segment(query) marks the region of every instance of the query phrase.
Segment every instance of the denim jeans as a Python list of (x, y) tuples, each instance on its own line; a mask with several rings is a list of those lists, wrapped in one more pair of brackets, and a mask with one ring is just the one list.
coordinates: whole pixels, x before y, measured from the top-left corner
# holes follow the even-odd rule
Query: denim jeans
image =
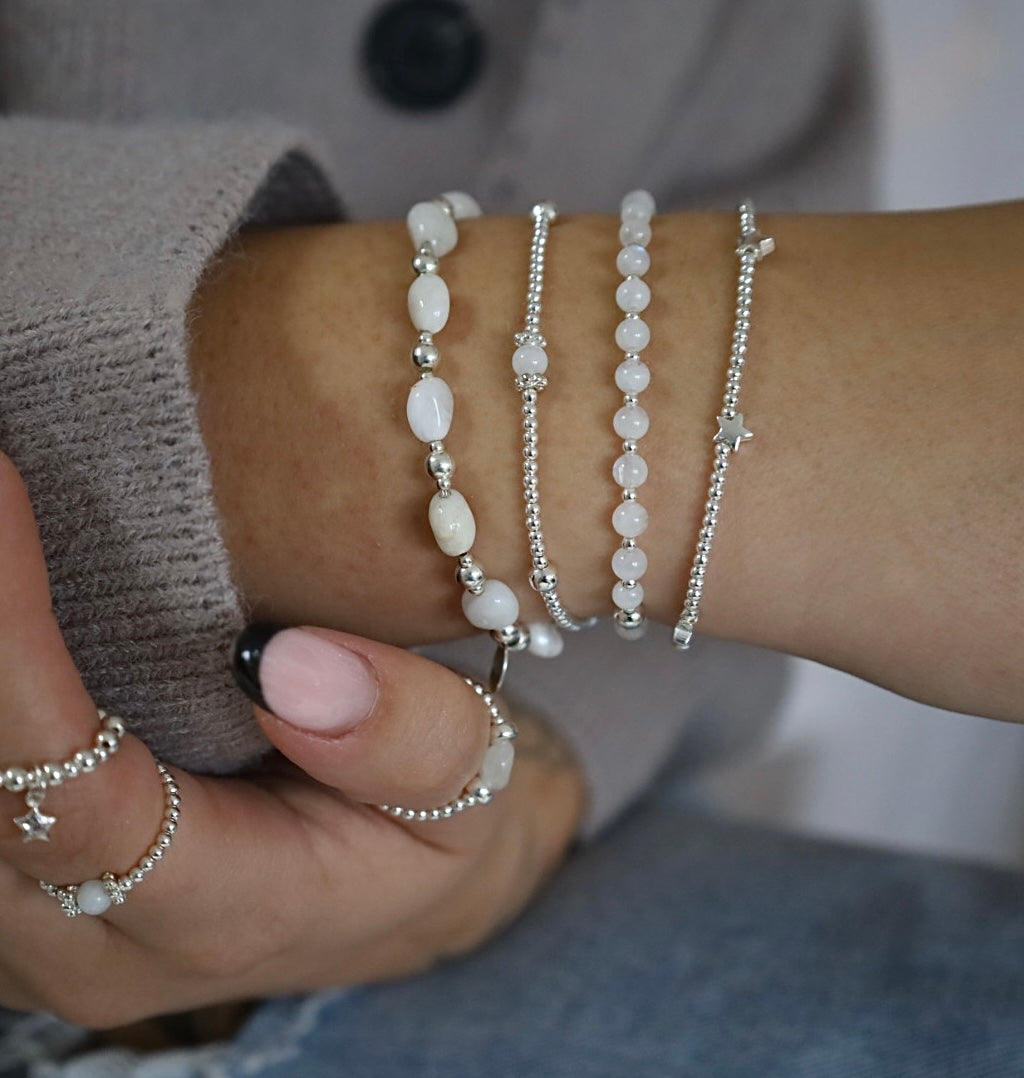
[[(595, 843), (577, 851), (525, 916), (486, 948), (420, 977), (392, 984), (271, 1000), (257, 1008), (232, 1042), (148, 1057), (110, 1050), (59, 1063), (39, 1061), (23, 1074), (71, 1078), (478, 1078), (485, 1075), (626, 1078), (655, 1075), (736, 1078), (927, 1078), (1024, 1075), (1024, 880), (1007, 872), (772, 833), (707, 817), (666, 800), (648, 800)], [(74, 1032), (51, 1021), (9, 1017), (5, 1050)]]

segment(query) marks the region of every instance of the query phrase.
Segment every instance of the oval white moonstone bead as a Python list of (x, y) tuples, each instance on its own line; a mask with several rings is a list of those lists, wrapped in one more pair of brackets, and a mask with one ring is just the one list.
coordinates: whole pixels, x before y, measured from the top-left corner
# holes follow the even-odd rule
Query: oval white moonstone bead
[(478, 217), (482, 216), (482, 209), (476, 200), (466, 192), (458, 191), (443, 192), (442, 196), (451, 206), (456, 220)]
[(519, 605), (514, 593), (507, 585), (496, 579), (485, 580), (479, 595), (466, 591), (462, 598), (463, 611), (468, 621), (476, 627), (485, 630), (501, 629), (511, 625), (518, 619)]
[(624, 610), (630, 611), (635, 610), (641, 606), (644, 596), (643, 586), (638, 583), (629, 585), (620, 581), (613, 587), (612, 598), (615, 605)]
[(447, 286), (442, 278), (433, 274), (421, 274), (413, 281), (408, 291), (408, 308), (410, 317), (414, 326), (417, 330), (435, 333), (444, 328), (450, 314), (450, 296)]
[(419, 379), (411, 388), (407, 401), (407, 418), (413, 434), (420, 440), (427, 443), (445, 438), (450, 428), (454, 406), (453, 396), (450, 388), (444, 380), (435, 376)]
[(649, 429), (649, 417), (646, 411), (639, 405), (632, 404), (621, 407), (615, 414), (613, 421), (613, 427), (617, 435), (624, 440), (636, 440), (645, 436)]
[(476, 535), (475, 519), (468, 503), (462, 494), (455, 490), (450, 490), (446, 496), (439, 491), (434, 494), (429, 504), (428, 513), (429, 523), (439, 547), (446, 555), (459, 556), (468, 552), (472, 548)]
[(616, 369), (615, 376), (616, 385), (623, 393), (632, 394), (637, 394), (646, 390), (649, 386), (651, 377), (650, 368), (640, 359), (628, 359), (622, 361)]
[(650, 218), (655, 214), (656, 206), (653, 195), (645, 189), (636, 189), (625, 195), (620, 203), (620, 212), (622, 217), (631, 217)]
[(630, 580), (635, 581), (640, 579), (646, 571), (648, 566), (647, 556), (643, 550), (638, 547), (622, 548), (615, 551), (612, 558), (612, 570), (619, 579), (625, 581)]
[(479, 784), (492, 791), (499, 791), (504, 789), (509, 783), (515, 756), (515, 751), (513, 741), (507, 738), (501, 738), (489, 746), (484, 756), (478, 779)]
[(83, 913), (92, 916), (98, 916), (105, 912), (110, 906), (112, 900), (101, 880), (88, 880), (78, 886), (76, 897), (77, 902)]
[(616, 303), (622, 311), (637, 313), (643, 311), (649, 304), (651, 296), (649, 285), (638, 277), (630, 276), (620, 283), (616, 291)]
[(457, 229), (454, 219), (436, 202), (417, 202), (407, 213), (407, 226), (414, 247), (417, 251), (426, 243), (432, 243), (435, 254), (440, 257), (449, 253), (457, 245)]
[(624, 453), (614, 462), (612, 472), (613, 478), (618, 485), (626, 489), (634, 489), (642, 485), (648, 479), (648, 466), (644, 457), (636, 453)]
[(650, 340), (650, 329), (646, 322), (639, 318), (627, 318), (622, 320), (616, 328), (615, 339), (619, 348), (626, 352), (639, 352), (646, 348)]
[(624, 277), (631, 275), (638, 276), (644, 275), (650, 269), (650, 256), (645, 247), (634, 244), (630, 244), (623, 247), (618, 253), (616, 263), (619, 273)]
[(521, 345), (513, 354), (512, 365), (515, 373), (520, 375), (531, 374), (543, 374), (548, 366), (548, 357), (545, 351), (541, 346), (534, 344)]
[(529, 638), (528, 651), (532, 654), (544, 658), (554, 658), (561, 654), (564, 648), (564, 639), (555, 626), (547, 622), (535, 622), (529, 624)]
[(613, 529), (621, 536), (625, 538), (635, 538), (646, 530), (648, 523), (648, 512), (638, 501), (626, 501), (617, 506), (613, 514)]

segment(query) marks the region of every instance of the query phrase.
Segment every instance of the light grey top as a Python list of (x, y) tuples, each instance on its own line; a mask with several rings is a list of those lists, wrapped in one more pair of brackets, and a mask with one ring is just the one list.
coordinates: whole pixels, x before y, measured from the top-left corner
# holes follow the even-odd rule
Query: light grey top
[[(237, 769), (256, 760), (266, 747), (228, 671), (229, 645), (245, 618), (220, 535), (188, 377), (186, 308), (199, 276), (230, 235), (248, 222), (286, 224), (352, 217), (399, 216), (414, 201), (455, 186), (476, 193), (488, 211), (521, 212), (540, 196), (554, 199), (564, 211), (613, 210), (628, 187), (648, 186), (663, 207), (730, 205), (749, 191), (764, 208), (865, 208), (871, 131), (860, 21), (851, 2), (601, 2), (480, 0), (470, 6), (489, 44), (482, 77), (456, 104), (435, 112), (402, 112), (384, 103), (366, 81), (360, 60), (363, 29), (379, 4), (325, 0), (0, 0), (0, 257), (0, 441), (28, 482), (50, 567), (55, 609), (89, 691), (170, 762), (213, 773)], [(568, 657), (555, 665), (527, 659), (510, 690), (559, 724), (581, 755), (592, 788), (588, 832), (609, 819), (653, 776), (691, 717), (715, 699), (725, 742), (768, 710), (780, 683), (776, 663), (744, 655), (745, 682), (727, 675), (734, 650), (704, 640), (683, 658), (659, 635), (630, 649), (601, 632), (571, 642)], [(451, 662), (466, 658), (457, 646), (431, 651)]]

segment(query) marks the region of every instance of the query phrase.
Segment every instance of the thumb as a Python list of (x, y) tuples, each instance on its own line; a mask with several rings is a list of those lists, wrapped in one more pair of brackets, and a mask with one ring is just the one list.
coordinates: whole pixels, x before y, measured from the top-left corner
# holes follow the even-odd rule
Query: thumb
[(364, 638), (320, 628), (284, 628), (254, 624), (239, 637), (235, 653), (235, 677), (257, 704), (257, 717), (272, 743), (307, 774), (360, 802), (397, 805), (415, 809), (432, 809), (455, 799), (479, 773), (490, 742), (492, 715), (479, 693), (455, 672), (407, 651)]

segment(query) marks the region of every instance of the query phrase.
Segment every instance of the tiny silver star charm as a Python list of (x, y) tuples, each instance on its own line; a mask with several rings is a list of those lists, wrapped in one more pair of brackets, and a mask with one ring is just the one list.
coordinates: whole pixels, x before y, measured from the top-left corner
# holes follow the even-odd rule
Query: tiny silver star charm
[(56, 817), (49, 816), (41, 812), (38, 807), (32, 806), (27, 814), (14, 818), (14, 822), (23, 833), (23, 842), (38, 841), (49, 841), (51, 827), (56, 823)]
[(721, 415), (716, 418), (719, 426), (719, 431), (714, 437), (713, 442), (726, 444), (734, 451), (738, 450), (741, 443), (753, 436), (751, 431), (747, 430), (743, 424), (744, 417), (741, 412), (732, 417)]

